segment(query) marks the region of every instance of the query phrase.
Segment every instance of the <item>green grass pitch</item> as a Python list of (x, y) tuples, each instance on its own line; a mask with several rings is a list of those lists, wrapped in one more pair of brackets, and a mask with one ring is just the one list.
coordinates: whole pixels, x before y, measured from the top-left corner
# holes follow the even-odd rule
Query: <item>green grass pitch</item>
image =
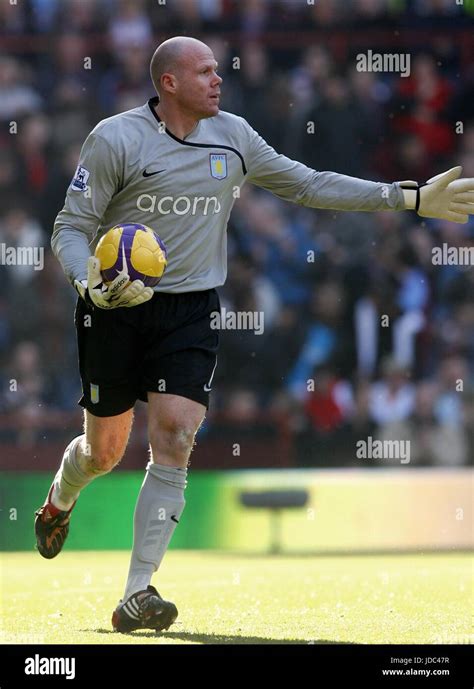
[(110, 622), (111, 614), (122, 594), (130, 553), (119, 551), (62, 552), (55, 560), (45, 561), (36, 553), (1, 553), (0, 558), (0, 643), (117, 644), (312, 643), (375, 643), (392, 644), (473, 643), (470, 614), (472, 603), (472, 558), (465, 553), (374, 556), (316, 557), (242, 555), (205, 551), (169, 551), (152, 582), (164, 597), (175, 602), (179, 611), (178, 621), (166, 632), (156, 634), (151, 630), (136, 631), (128, 635), (113, 633)]

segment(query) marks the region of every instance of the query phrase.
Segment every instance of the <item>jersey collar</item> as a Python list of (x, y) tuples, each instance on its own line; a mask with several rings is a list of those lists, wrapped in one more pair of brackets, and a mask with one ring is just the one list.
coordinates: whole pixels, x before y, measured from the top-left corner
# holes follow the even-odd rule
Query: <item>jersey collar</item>
[[(162, 122), (155, 109), (159, 102), (159, 98), (160, 97), (156, 96), (149, 99), (147, 104), (153, 116), (158, 123)], [(187, 143), (189, 137), (196, 133), (200, 126), (200, 122), (199, 120), (196, 126), (188, 135), (187, 139), (181, 139), (176, 136), (165, 127), (165, 131), (171, 138), (180, 143)]]

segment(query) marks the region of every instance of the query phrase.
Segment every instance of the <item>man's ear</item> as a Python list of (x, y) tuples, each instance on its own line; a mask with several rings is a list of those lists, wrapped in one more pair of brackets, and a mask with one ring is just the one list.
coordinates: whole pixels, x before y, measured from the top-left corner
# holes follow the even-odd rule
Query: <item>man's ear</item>
[(176, 88), (177, 84), (176, 78), (173, 74), (165, 73), (162, 76), (160, 81), (163, 92), (174, 93), (176, 92)]

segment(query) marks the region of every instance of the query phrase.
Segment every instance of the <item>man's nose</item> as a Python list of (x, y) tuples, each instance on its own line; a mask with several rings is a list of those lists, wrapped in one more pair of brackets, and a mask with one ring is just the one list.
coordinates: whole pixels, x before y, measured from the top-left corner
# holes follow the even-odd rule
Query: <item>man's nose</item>
[(219, 85), (221, 84), (223, 80), (221, 76), (217, 74), (215, 74), (215, 77), (214, 82), (218, 84)]

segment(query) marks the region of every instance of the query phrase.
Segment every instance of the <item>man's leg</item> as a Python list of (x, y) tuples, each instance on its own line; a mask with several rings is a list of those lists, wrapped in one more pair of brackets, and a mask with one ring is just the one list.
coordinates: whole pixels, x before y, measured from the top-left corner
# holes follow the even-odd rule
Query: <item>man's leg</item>
[(204, 405), (181, 396), (149, 392), (148, 397), (148, 425), (151, 454), (151, 459), (147, 466), (146, 475), (139, 494), (134, 517), (134, 542), (124, 600), (134, 593), (147, 588), (154, 573), (159, 567), (185, 505), (184, 492), (186, 481), (188, 460), (194, 443), (194, 437), (204, 418), (206, 409)]
[(51, 500), (52, 504), (62, 510), (70, 509), (78, 497), (81, 490), (98, 476), (108, 473), (116, 466), (123, 456), (128, 442), (133, 420), (133, 408), (123, 413), (112, 417), (98, 417), (85, 410), (84, 415), (84, 434), (75, 438), (69, 445), (65, 453), (59, 470), (54, 480)]
[[(146, 352), (143, 358), (139, 389), (142, 400), (147, 390), (149, 437), (151, 456), (137, 502), (134, 517), (134, 542), (125, 595), (113, 614), (112, 623), (115, 630), (125, 632), (140, 628), (167, 629), (176, 619), (178, 613), (175, 604), (163, 600), (157, 590), (149, 583), (154, 573), (159, 567), (185, 505), (184, 494), (189, 456), (193, 447), (195, 434), (202, 422), (209, 402), (209, 394), (216, 363), (218, 332), (211, 327), (211, 316), (219, 307), (219, 299), (215, 289), (202, 292), (179, 294), (157, 294), (151, 304)], [(162, 381), (166, 382), (166, 393), (160, 393)]]
[(48, 559), (55, 557), (61, 550), (68, 534), (70, 513), (82, 489), (97, 477), (110, 472), (123, 456), (127, 445), (133, 419), (133, 408), (113, 417), (98, 417), (85, 410), (84, 434), (75, 438), (67, 447), (60, 466), (44, 504), (36, 513), (35, 528), (39, 553)]

